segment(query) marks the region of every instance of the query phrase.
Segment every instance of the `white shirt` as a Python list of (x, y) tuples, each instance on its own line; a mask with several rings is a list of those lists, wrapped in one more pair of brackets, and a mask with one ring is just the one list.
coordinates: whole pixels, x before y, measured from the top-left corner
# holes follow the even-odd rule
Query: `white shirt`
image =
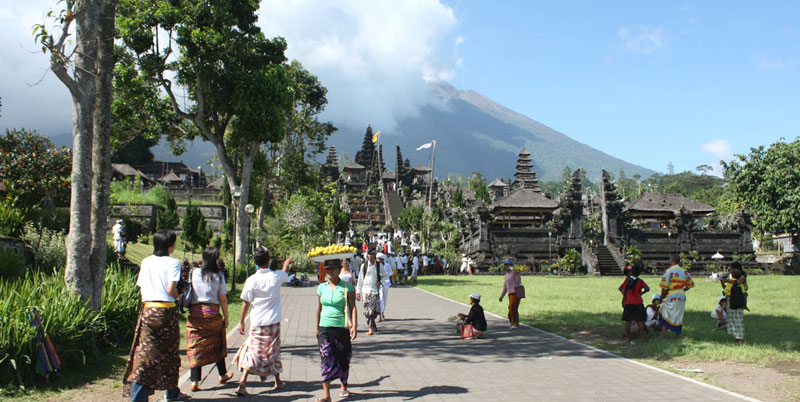
[(242, 290), (241, 300), (251, 303), (250, 320), (251, 327), (256, 326), (258, 327), (270, 325), (280, 322), (281, 318), (281, 306), (280, 289), (282, 284), (288, 281), (288, 275), (284, 270), (274, 271), (268, 269), (259, 269), (247, 279)]
[(167, 292), (167, 286), (169, 282), (179, 282), (181, 275), (181, 264), (179, 260), (168, 256), (158, 256), (152, 255), (143, 259), (137, 280), (137, 284), (140, 288), (142, 300), (144, 302), (153, 301), (172, 302), (176, 300)]
[(220, 304), (219, 295), (227, 295), (227, 289), (224, 277), (218, 273), (213, 273), (208, 275), (208, 281), (205, 281), (202, 273), (202, 269), (196, 268), (191, 271), (191, 277), (193, 292), (191, 304), (203, 303), (216, 304)]
[(384, 263), (383, 266), (382, 280), (384, 285), (384, 287), (390, 287), (391, 285), (391, 278), (393, 274), (392, 263)]
[(112, 228), (113, 236), (114, 240), (122, 240), (122, 234), (123, 230), (122, 228), (122, 224), (118, 223), (116, 223)]
[(404, 272), (407, 268), (408, 264), (408, 256), (404, 255), (400, 258), (401, 266), (401, 268)]
[(367, 261), (362, 266), (358, 278), (358, 282), (356, 288), (356, 294), (378, 294), (378, 271), (376, 268), (377, 260), (374, 264)]
[(412, 269), (414, 270), (418, 270), (419, 268), (419, 258), (418, 256), (414, 256), (412, 262)]
[(429, 257), (428, 259), (427, 255), (423, 255), (422, 259), (423, 261), (423, 266), (428, 266), (429, 264)]
[(352, 283), (352, 277), (351, 273), (344, 273), (339, 275), (340, 280), (344, 282)]

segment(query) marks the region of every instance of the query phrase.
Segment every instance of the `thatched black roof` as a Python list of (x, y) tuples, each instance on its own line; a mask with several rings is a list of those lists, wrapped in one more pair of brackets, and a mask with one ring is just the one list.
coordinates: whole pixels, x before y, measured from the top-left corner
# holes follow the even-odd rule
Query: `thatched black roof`
[(558, 203), (555, 201), (546, 197), (542, 192), (527, 188), (521, 187), (512, 191), (507, 195), (497, 200), (493, 204), (493, 209), (504, 208), (533, 208), (550, 209), (552, 210), (558, 207)]
[(634, 212), (670, 212), (677, 214), (682, 207), (694, 214), (701, 214), (712, 213), (716, 211), (714, 207), (709, 205), (686, 197), (680, 194), (670, 193), (650, 193), (648, 192), (641, 195), (624, 209), (627, 211)]

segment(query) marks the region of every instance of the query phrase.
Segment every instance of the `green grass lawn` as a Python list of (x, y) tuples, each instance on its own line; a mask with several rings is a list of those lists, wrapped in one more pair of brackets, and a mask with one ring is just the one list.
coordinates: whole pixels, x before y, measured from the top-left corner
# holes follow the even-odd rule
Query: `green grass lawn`
[[(145, 257), (152, 255), (153, 251), (153, 244), (131, 243), (126, 244), (126, 252), (125, 257), (132, 262), (139, 265)], [(182, 238), (179, 235), (176, 240), (176, 246), (174, 251), (171, 256), (180, 260), (186, 259), (191, 262), (198, 261), (202, 261), (202, 252), (198, 249), (192, 254), (189, 246), (187, 245), (184, 258), (184, 250), (183, 252), (184, 243)]]
[[(677, 358), (701, 361), (726, 360), (762, 364), (771, 359), (800, 362), (800, 298), (798, 292), (800, 277), (790, 276), (752, 275), (747, 279), (750, 286), (748, 305), (751, 311), (745, 312), (746, 344), (742, 346), (733, 346), (731, 337), (724, 331), (711, 331), (716, 322), (710, 317), (710, 311), (715, 308), (720, 291), (719, 282), (708, 281), (703, 277), (695, 278), (696, 287), (688, 292), (683, 334), (679, 342), (669, 339), (662, 341), (650, 334), (648, 342), (642, 345), (629, 345), (624, 342), (624, 328), (621, 319), (621, 295), (617, 289), (623, 281), (623, 277), (577, 277), (527, 276), (523, 277), (527, 298), (522, 301), (520, 308), (520, 322), (547, 331), (578, 340), (623, 356), (643, 360), (668, 360)], [(507, 298), (502, 304), (498, 300), (502, 287), (503, 276), (433, 276), (419, 278), (419, 287), (465, 304), (470, 293), (478, 291), (483, 295), (482, 304), (486, 310), (505, 317), (507, 313)], [(643, 276), (652, 291), (643, 297), (649, 301), (653, 292), (658, 291), (660, 276)]]

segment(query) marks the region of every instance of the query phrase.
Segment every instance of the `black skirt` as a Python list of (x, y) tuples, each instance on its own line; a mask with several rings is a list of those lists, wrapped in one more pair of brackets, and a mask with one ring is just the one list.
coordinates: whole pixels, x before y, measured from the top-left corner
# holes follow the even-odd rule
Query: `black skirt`
[(647, 316), (646, 314), (646, 310), (643, 304), (631, 305), (633, 304), (628, 304), (624, 306), (622, 317), (622, 321), (646, 321)]

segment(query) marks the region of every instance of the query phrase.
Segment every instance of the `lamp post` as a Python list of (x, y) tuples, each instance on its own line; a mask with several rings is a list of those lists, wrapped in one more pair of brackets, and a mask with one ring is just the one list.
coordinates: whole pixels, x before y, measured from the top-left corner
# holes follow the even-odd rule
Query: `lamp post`
[(552, 236), (552, 232), (548, 231), (548, 238), (549, 252), (549, 256), (548, 263), (552, 265), (552, 245), (551, 240)]
[(231, 290), (234, 291), (236, 290), (235, 284), (236, 274), (236, 264), (237, 260), (236, 251), (237, 226), (238, 212), (238, 202), (241, 195), (241, 188), (236, 184), (233, 188), (232, 197), (234, 205), (234, 216), (233, 239), (233, 256), (232, 267)]
[(246, 272), (249, 277), (249, 269), (250, 265), (249, 265), (251, 257), (253, 252), (253, 248), (251, 246), (250, 232), (252, 219), (252, 215), (255, 210), (255, 208), (252, 204), (248, 203), (245, 207), (245, 211), (248, 215), (250, 219), (248, 219), (249, 224), (248, 225), (248, 247), (249, 251), (248, 256), (248, 263), (246, 267)]

